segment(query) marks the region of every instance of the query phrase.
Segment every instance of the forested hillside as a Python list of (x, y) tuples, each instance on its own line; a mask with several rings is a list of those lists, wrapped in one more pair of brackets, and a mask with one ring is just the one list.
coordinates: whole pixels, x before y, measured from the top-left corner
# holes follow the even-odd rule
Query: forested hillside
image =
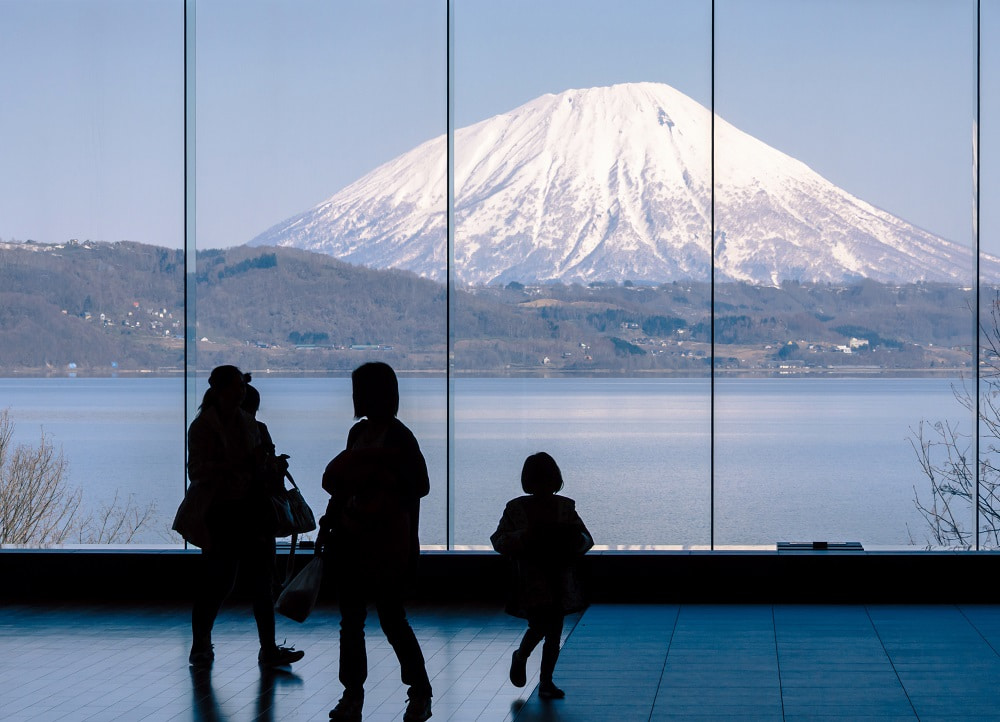
[(182, 364), (183, 294), (183, 256), (181, 252), (129, 242), (110, 244), (71, 242), (63, 245), (0, 243), (0, 374), (64, 372), (71, 367), (96, 370), (180, 368)]
[[(344, 263), (325, 255), (285, 248), (240, 247), (199, 252), (189, 294), (197, 320), (193, 348), (200, 369), (223, 363), (279, 372), (342, 372), (370, 359), (385, 360), (402, 370), (444, 372), (450, 331), (452, 368), (459, 373), (564, 372), (616, 373), (646, 371), (706, 373), (711, 352), (711, 286), (707, 283), (559, 285), (471, 287), (452, 293), (450, 323), (446, 287), (408, 272), (372, 270)], [(0, 243), (0, 371), (1, 375), (91, 374), (180, 371), (184, 361), (184, 269), (182, 252), (129, 242), (73, 244)], [(974, 294), (970, 290), (944, 284), (886, 285), (864, 281), (850, 285), (784, 283), (780, 288), (735, 284), (716, 284), (715, 325), (717, 368), (758, 372), (820, 372), (883, 369), (917, 371), (962, 369), (971, 363)]]

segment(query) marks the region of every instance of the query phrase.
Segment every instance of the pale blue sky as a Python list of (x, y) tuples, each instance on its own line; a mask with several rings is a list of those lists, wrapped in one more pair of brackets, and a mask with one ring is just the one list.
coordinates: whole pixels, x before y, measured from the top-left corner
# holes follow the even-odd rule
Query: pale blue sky
[(177, 246), (182, 238), (183, 190), (183, 6), (175, 1), (0, 0), (0, 238), (33, 239), (56, 242), (78, 237), (106, 240), (132, 239)]
[[(325, 198), (378, 165), (444, 131), (446, 115), (446, 6), (443, 0), (283, 0), (199, 0), (197, 7), (197, 213), (200, 246), (233, 246)], [(729, 122), (802, 161), (849, 191), (918, 225), (961, 242), (971, 242), (972, 128), (974, 113), (974, 2), (970, 0), (716, 0), (716, 111)], [(183, 1), (179, 0), (0, 0), (0, 238), (136, 240), (179, 247), (183, 230)], [(664, 81), (707, 105), (711, 96), (711, 4), (706, 0), (455, 0), (453, 107), (458, 127), (510, 109), (545, 92), (633, 81)], [(989, 164), (993, 137), (1000, 138), (997, 100), (984, 97), (983, 161)], [(1000, 3), (984, 3), (984, 34), (1000, 40)], [(983, 88), (997, 86), (1000, 63), (987, 38)], [(984, 247), (1000, 248), (992, 239), (988, 204), (984, 204)], [(995, 187), (984, 164), (984, 196)]]

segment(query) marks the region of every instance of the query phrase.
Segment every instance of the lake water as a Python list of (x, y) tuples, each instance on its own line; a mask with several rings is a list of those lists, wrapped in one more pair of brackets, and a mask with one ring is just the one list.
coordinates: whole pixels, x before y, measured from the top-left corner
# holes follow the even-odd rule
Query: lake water
[[(451, 383), (452, 424), (448, 427), (448, 382), (444, 379), (402, 378), (400, 418), (416, 433), (428, 462), (433, 490), (422, 506), (421, 539), (426, 545), (446, 544), (450, 510), (453, 546), (486, 545), (507, 499), (520, 494), (519, 475), (524, 456), (542, 449), (552, 454), (562, 468), (566, 484), (563, 493), (576, 499), (579, 511), (599, 544), (614, 546), (708, 546), (712, 527), (712, 403), (708, 379), (644, 378), (454, 379)], [(951, 379), (840, 378), (717, 379), (714, 406), (714, 525), (716, 546), (771, 545), (780, 540), (861, 541), (867, 547), (927, 544), (926, 524), (914, 508), (914, 488), (925, 497), (928, 488), (908, 439), (920, 420), (951, 420), (965, 432), (972, 428), (972, 416), (953, 399)], [(177, 541), (168, 528), (184, 487), (184, 382), (178, 378), (0, 379), (0, 408), (10, 408), (18, 441), (36, 443), (42, 430), (69, 461), (69, 481), (84, 490), (84, 504), (91, 509), (131, 493), (138, 504), (156, 503), (158, 517), (139, 539), (145, 544)], [(274, 378), (262, 374), (253, 380), (263, 396), (259, 418), (268, 424), (279, 451), (290, 454), (291, 470), (318, 517), (328, 498), (319, 485), (324, 465), (342, 449), (352, 420), (349, 378)], [(455, 484), (449, 501), (446, 481), (450, 472)]]

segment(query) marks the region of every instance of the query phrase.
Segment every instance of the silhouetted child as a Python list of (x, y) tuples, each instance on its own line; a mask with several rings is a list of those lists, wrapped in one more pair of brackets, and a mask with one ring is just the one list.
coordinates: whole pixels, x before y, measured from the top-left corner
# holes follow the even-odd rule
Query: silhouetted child
[(586, 606), (576, 563), (593, 545), (593, 539), (575, 509), (575, 500), (555, 494), (564, 486), (561, 471), (552, 457), (543, 451), (526, 458), (521, 475), (521, 485), (526, 495), (508, 501), (496, 531), (490, 536), (494, 549), (510, 559), (513, 565), (512, 584), (506, 609), (512, 615), (528, 620), (528, 628), (518, 648), (512, 655), (510, 679), (515, 686), (522, 687), (526, 684), (526, 662), (533, 649), (544, 639), (540, 672), (539, 696), (544, 699), (562, 698), (566, 694), (553, 683), (552, 677), (557, 660), (565, 614), (582, 610)]
[(284, 484), (284, 477), (289, 467), (287, 454), (276, 455), (276, 448), (267, 426), (256, 417), (260, 407), (261, 399), (260, 393), (250, 382), (252, 378), (250, 373), (244, 373), (245, 394), (240, 406), (249, 416), (255, 424), (259, 438), (255, 440), (257, 445), (254, 450), (255, 474), (260, 478), (260, 482), (266, 493), (272, 493), (283, 488)]

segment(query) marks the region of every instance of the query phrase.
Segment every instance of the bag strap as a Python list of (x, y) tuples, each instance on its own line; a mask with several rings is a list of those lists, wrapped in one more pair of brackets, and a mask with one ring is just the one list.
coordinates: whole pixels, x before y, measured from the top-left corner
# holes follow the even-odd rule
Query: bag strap
[[(298, 534), (293, 532), (291, 539), (291, 545), (289, 554), (286, 565), (286, 575), (282, 587), (286, 587), (293, 577), (294, 573), (294, 559), (297, 543)], [(286, 470), (284, 475), (292, 484), (294, 488), (298, 489), (296, 484), (290, 473)]]
[(295, 571), (294, 560), (297, 542), (298, 532), (292, 534), (291, 539), (291, 546), (290, 551), (286, 565), (286, 572), (285, 579), (282, 585), (283, 588), (287, 586), (292, 579)]
[[(298, 533), (296, 532), (291, 535), (291, 542), (290, 551), (286, 565), (286, 575), (282, 587), (286, 587), (294, 577), (295, 569), (294, 561), (298, 537)], [(296, 490), (298, 490), (298, 486), (289, 472), (286, 470), (284, 475)]]

